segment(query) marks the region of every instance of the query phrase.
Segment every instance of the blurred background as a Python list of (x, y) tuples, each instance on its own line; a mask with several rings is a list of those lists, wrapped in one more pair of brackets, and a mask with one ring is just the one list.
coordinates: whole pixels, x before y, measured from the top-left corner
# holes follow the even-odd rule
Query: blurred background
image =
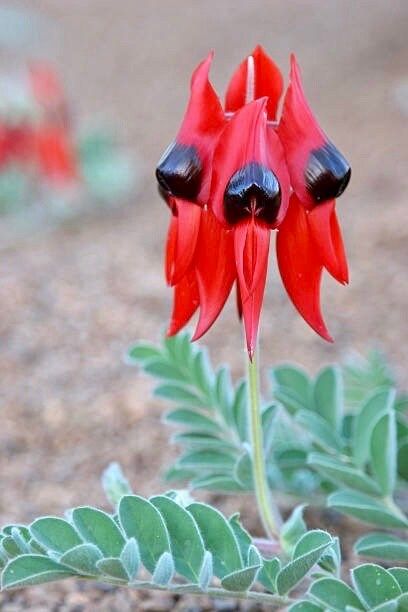
[[(33, 217), (20, 201), (19, 224), (13, 224), (13, 214), (0, 215), (0, 417), (0, 522), (29, 521), (40, 513), (60, 513), (72, 504), (104, 504), (98, 481), (101, 470), (112, 460), (120, 461), (137, 493), (148, 494), (162, 487), (158, 474), (173, 452), (159, 418), (163, 407), (149, 396), (151, 384), (123, 363), (123, 353), (133, 340), (161, 338), (169, 315), (172, 297), (163, 280), (162, 254), (169, 212), (157, 195), (153, 174), (156, 162), (176, 132), (186, 104), (190, 73), (212, 47), (216, 53), (211, 78), (222, 96), (230, 71), (260, 42), (288, 75), (289, 53), (295, 50), (302, 69), (307, 96), (326, 131), (354, 168), (351, 184), (337, 205), (349, 256), (351, 283), (346, 289), (325, 278), (322, 304), (336, 344), (328, 345), (318, 338), (297, 315), (282, 289), (273, 260), (262, 322), (263, 365), (294, 359), (312, 371), (356, 349), (363, 352), (374, 345), (383, 348), (396, 368), (401, 384), (407, 383), (408, 337), (407, 327), (408, 265), (408, 3), (404, 0), (226, 0), (220, 1), (160, 0), (47, 0), (2, 2), (0, 8), (0, 103), (10, 97), (9, 81), (26, 74), (31, 61), (47, 62), (59, 77), (71, 112), (69, 137), (80, 142), (82, 125), (115, 134), (107, 152), (121, 160), (112, 181), (127, 188), (110, 192), (109, 205), (102, 205), (90, 182), (58, 191), (42, 185), (35, 202), (49, 202), (42, 213)], [(97, 590), (71, 583), (0, 596), (4, 610), (100, 610), (165, 609), (150, 599), (136, 602), (135, 595)], [(215, 362), (230, 362), (236, 375), (242, 374), (243, 349), (240, 329), (231, 303), (205, 339)], [(100, 186), (111, 167), (98, 157), (94, 185)], [(33, 198), (32, 181), (25, 195)]]

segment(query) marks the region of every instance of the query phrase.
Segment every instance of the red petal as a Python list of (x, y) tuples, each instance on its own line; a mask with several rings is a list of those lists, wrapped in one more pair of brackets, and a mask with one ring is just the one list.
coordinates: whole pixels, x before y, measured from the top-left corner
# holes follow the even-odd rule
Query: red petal
[(248, 223), (242, 223), (234, 229), (234, 237), (239, 289), (242, 305), (242, 312), (244, 323), (248, 353), (251, 359), (255, 350), (267, 273), (270, 233), (268, 228), (252, 220)]
[(175, 199), (177, 211), (177, 236), (173, 256), (173, 260), (170, 264), (170, 272), (169, 281), (171, 285), (176, 285), (186, 273), (193, 259), (199, 234), (200, 222), (202, 210), (199, 206), (187, 201), (179, 199)]
[(69, 137), (65, 130), (57, 127), (45, 127), (38, 131), (36, 138), (37, 153), (39, 165), (42, 172), (48, 180), (56, 184), (62, 184), (70, 182), (77, 178), (77, 166), (73, 147)]
[(318, 250), (318, 255), (322, 264), (335, 279), (344, 284), (348, 283), (348, 267), (342, 237), (335, 210), (335, 201), (331, 200), (323, 204), (320, 204), (310, 211), (308, 215), (308, 223), (311, 235)]
[(225, 224), (224, 211), (224, 193), (229, 181), (235, 172), (251, 162), (257, 162), (271, 169), (276, 175), (280, 183), (282, 195), (282, 201), (276, 225), (280, 222), (284, 215), (287, 207), (289, 190), (289, 180), (283, 150), (276, 133), (267, 127), (266, 112), (266, 97), (248, 104), (238, 111), (226, 125), (219, 139), (214, 155), (210, 199), (210, 205), (219, 221)]
[(178, 223), (176, 215), (172, 215), (170, 222), (167, 236), (165, 256), (165, 276), (167, 284), (171, 286), (174, 272), (174, 266), (175, 254), (177, 239), (177, 227)]
[(305, 171), (310, 153), (313, 149), (321, 147), (328, 139), (320, 127), (310, 108), (304, 93), (299, 68), (295, 57), (292, 53), (291, 62), (290, 84), (285, 95), (282, 114), (278, 128), (278, 134), (284, 147), (293, 189), (302, 202), (311, 205), (315, 203), (306, 189)]
[[(280, 70), (259, 44), (253, 51), (251, 55), (253, 63), (253, 68), (250, 67), (248, 75), (249, 58), (246, 58), (239, 66), (233, 75), (227, 88), (225, 106), (227, 112), (235, 112), (252, 100), (264, 97), (268, 97), (267, 108), (268, 119), (275, 120), (277, 109), (283, 88), (283, 79)], [(249, 82), (252, 77), (253, 85)], [(248, 96), (249, 90), (253, 93)], [(253, 69), (253, 75), (250, 74)]]
[(176, 334), (186, 325), (197, 309), (199, 305), (199, 298), (195, 272), (191, 269), (174, 288), (174, 294), (173, 309), (170, 324), (167, 333), (168, 337)]
[(324, 322), (321, 312), (320, 301), (320, 290), (322, 266), (315, 244), (309, 231), (306, 211), (294, 193), (291, 197), (287, 214), (279, 229), (277, 239), (277, 259), (282, 280), (291, 300), (301, 315), (312, 328), (326, 340), (333, 341)]
[(203, 212), (195, 262), (200, 299), (200, 316), (193, 340), (200, 338), (212, 325), (220, 313), (229, 295), (236, 276), (232, 232), (223, 228), (210, 210)]
[(214, 53), (210, 53), (205, 60), (201, 62), (194, 72), (191, 79), (191, 92), (190, 97), (180, 130), (176, 139), (179, 143), (187, 145), (194, 145), (198, 150), (203, 168), (202, 184), (198, 199), (199, 204), (206, 204), (211, 180), (211, 162), (216, 142), (221, 131), (226, 121), (223, 109), (217, 94), (209, 81), (209, 72)]

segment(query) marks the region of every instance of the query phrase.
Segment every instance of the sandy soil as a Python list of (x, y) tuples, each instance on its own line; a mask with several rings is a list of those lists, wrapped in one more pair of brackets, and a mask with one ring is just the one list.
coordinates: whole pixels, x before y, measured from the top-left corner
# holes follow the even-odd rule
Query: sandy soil
[[(130, 0), (28, 0), (14, 5), (31, 7), (55, 22), (57, 35), (53, 45), (46, 45), (62, 72), (79, 117), (108, 116), (117, 122), (123, 141), (142, 159), (141, 190), (120, 211), (66, 227), (46, 235), (36, 234), (19, 247), (2, 253), (0, 260), (0, 392), (1, 396), (0, 465), (1, 483), (0, 522), (27, 521), (42, 513), (61, 513), (65, 508), (85, 503), (105, 504), (98, 482), (100, 471), (114, 458), (122, 463), (135, 489), (145, 495), (161, 489), (159, 472), (173, 454), (160, 421), (161, 405), (149, 397), (150, 382), (122, 363), (123, 352), (134, 339), (159, 339), (169, 312), (170, 296), (162, 279), (161, 253), (168, 212), (157, 197), (152, 172), (161, 151), (173, 137), (185, 103), (190, 71), (211, 47), (215, 49), (214, 80), (221, 92), (230, 71), (257, 42), (261, 42), (287, 72), (289, 51), (296, 50), (301, 63), (308, 94), (329, 135), (353, 162), (353, 178), (349, 189), (338, 205), (349, 253), (352, 281), (347, 289), (326, 281), (323, 298), (329, 325), (337, 341), (332, 347), (321, 342), (299, 318), (280, 287), (273, 262), (263, 319), (263, 363), (294, 359), (312, 369), (341, 357), (350, 347), (365, 350), (375, 342), (384, 348), (397, 366), (401, 382), (408, 382), (402, 366), (408, 360), (407, 307), (407, 238), (408, 144), (407, 99), (399, 95), (408, 78), (408, 4), (402, 0), (331, 0), (252, 0), (246, 1)], [(55, 586), (32, 588), (21, 593), (0, 595), (2, 610), (9, 612), (22, 610), (101, 611), (199, 609), (196, 601), (177, 602), (70, 582)], [(242, 351), (240, 331), (231, 305), (207, 337), (215, 361), (229, 361), (238, 375), (241, 371)], [(249, 512), (247, 526), (255, 527), (254, 518)]]

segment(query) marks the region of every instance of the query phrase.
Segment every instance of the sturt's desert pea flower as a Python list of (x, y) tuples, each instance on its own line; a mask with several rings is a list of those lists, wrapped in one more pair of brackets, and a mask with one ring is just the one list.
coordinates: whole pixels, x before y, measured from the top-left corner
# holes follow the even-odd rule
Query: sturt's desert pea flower
[(320, 284), (323, 267), (341, 283), (348, 282), (347, 264), (340, 230), (335, 211), (335, 199), (346, 189), (350, 176), (350, 168), (342, 155), (327, 138), (315, 119), (305, 98), (296, 61), (292, 55), (290, 83), (285, 96), (281, 117), (277, 122), (277, 110), (283, 90), (283, 79), (278, 68), (259, 45), (237, 68), (228, 86), (224, 108), (208, 79), (212, 53), (198, 67), (192, 76), (190, 100), (178, 135), (162, 157), (156, 170), (160, 191), (172, 211), (166, 249), (166, 276), (168, 284), (174, 287), (173, 311), (168, 334), (178, 333), (199, 307), (200, 311), (194, 339), (204, 334), (216, 320), (235, 283), (237, 288), (238, 308), (244, 322), (248, 352), (251, 358), (255, 349), (267, 273), (271, 230), (277, 230), (277, 253), (280, 272), (288, 294), (302, 316), (322, 337), (331, 340), (320, 311)]

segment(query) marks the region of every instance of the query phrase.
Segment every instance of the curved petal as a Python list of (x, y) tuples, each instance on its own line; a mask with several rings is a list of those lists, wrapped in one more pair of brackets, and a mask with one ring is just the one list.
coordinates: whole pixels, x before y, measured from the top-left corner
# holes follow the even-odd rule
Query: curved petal
[(317, 252), (316, 246), (309, 232), (307, 213), (295, 194), (292, 194), (288, 212), (278, 232), (277, 241), (277, 254), (278, 264), (283, 283), (290, 298), (297, 310), (310, 326), (327, 341), (333, 341), (323, 320), (320, 304), (320, 288), (322, 271), (323, 267)]
[(171, 286), (174, 272), (174, 265), (175, 255), (177, 240), (177, 231), (178, 221), (176, 216), (172, 215), (171, 217), (167, 235), (165, 254), (165, 276), (167, 284)]
[(221, 102), (209, 80), (209, 72), (213, 56), (213, 51), (198, 66), (193, 73), (191, 80), (191, 93), (183, 121), (177, 136), (176, 141), (182, 144), (196, 147), (203, 167), (201, 190), (196, 201), (202, 204), (206, 204), (210, 187), (211, 177), (211, 162), (217, 139), (226, 121)]
[(38, 163), (41, 171), (47, 179), (55, 184), (62, 185), (71, 182), (77, 178), (77, 165), (73, 146), (68, 134), (63, 128), (48, 126), (38, 130), (35, 140), (36, 144)]
[[(268, 98), (267, 107), (267, 115), (269, 120), (275, 120), (277, 109), (283, 88), (283, 79), (280, 71), (277, 66), (259, 44), (253, 51), (250, 56), (243, 61), (238, 67), (234, 73), (228, 85), (225, 101), (225, 108), (227, 112), (235, 112), (252, 100), (261, 98), (265, 96)], [(254, 63), (251, 67), (251, 61)]]
[(306, 204), (315, 204), (306, 188), (305, 173), (309, 156), (312, 150), (320, 148), (327, 142), (327, 138), (318, 123), (311, 110), (304, 93), (299, 67), (293, 53), (291, 59), (290, 84), (285, 95), (282, 113), (278, 128), (278, 134), (283, 144), (288, 165), (292, 186), (300, 200)]
[(232, 232), (224, 229), (219, 223), (211, 211), (203, 211), (202, 220), (196, 254), (195, 262), (200, 301), (200, 314), (193, 340), (200, 338), (214, 323), (221, 311), (231, 291), (236, 275)]
[(288, 204), (289, 190), (289, 177), (282, 147), (276, 133), (267, 127), (266, 108), (267, 98), (262, 98), (246, 105), (234, 115), (225, 127), (219, 139), (213, 158), (213, 169), (209, 204), (220, 223), (227, 225), (224, 208), (224, 196), (228, 183), (235, 173), (254, 161), (273, 171), (279, 182), (281, 190), (281, 203), (277, 217), (271, 227), (277, 227), (284, 216)]
[(190, 270), (174, 288), (173, 308), (169, 327), (166, 335), (171, 336), (176, 334), (186, 325), (197, 309), (199, 305), (199, 297), (197, 284), (194, 270)]
[(186, 273), (193, 259), (199, 234), (200, 222), (202, 211), (201, 207), (185, 200), (176, 199), (177, 218), (177, 234), (173, 256), (173, 260), (170, 267), (169, 284), (176, 285)]
[(311, 235), (315, 243), (318, 255), (322, 264), (332, 276), (342, 284), (348, 284), (348, 268), (343, 241), (335, 209), (335, 202), (332, 200), (313, 208), (308, 215), (308, 223)]
[(239, 293), (241, 297), (242, 311), (248, 352), (250, 359), (252, 359), (256, 346), (260, 315), (262, 306), (267, 274), (270, 235), (269, 228), (252, 220), (248, 223), (241, 223), (234, 231), (234, 242), (236, 258)]

